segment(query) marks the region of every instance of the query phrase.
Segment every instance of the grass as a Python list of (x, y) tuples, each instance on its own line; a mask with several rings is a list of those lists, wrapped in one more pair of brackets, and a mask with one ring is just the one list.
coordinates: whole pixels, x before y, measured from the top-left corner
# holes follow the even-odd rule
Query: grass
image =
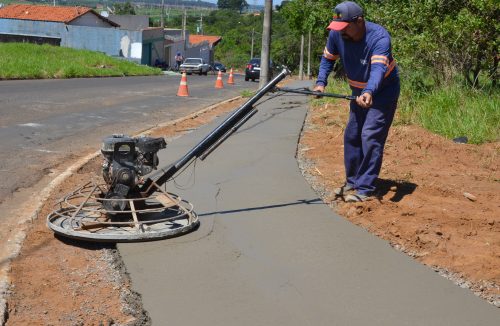
[(256, 91), (244, 90), (242, 90), (240, 94), (241, 94), (242, 97), (247, 98), (254, 96), (256, 93)]
[(59, 78), (94, 77), (120, 76), (153, 75), (161, 74), (161, 70), (147, 66), (141, 65), (128, 61), (110, 57), (102, 53), (92, 51), (45, 45), (40, 45), (24, 43), (0, 43), (0, 79), (26, 79)]
[(492, 94), (485, 92), (469, 89), (455, 84), (431, 91), (428, 95), (423, 97), (412, 106), (407, 105), (402, 107), (403, 112), (410, 116), (414, 116), (413, 120), (427, 129), (451, 139), (463, 136), (467, 137), (470, 143), (482, 143), (500, 140), (500, 96), (498, 91)]
[[(492, 89), (475, 90), (465, 87), (458, 81), (441, 87), (437, 86), (422, 88), (417, 91), (410, 83), (403, 80), (402, 91), (398, 107), (398, 113), (394, 124), (418, 124), (431, 131), (451, 139), (464, 136), (468, 138), (468, 142), (477, 144), (482, 143), (500, 141), (500, 92), (498, 88)], [(326, 91), (335, 93), (350, 94), (350, 90), (346, 82), (341, 80), (331, 79)], [(315, 100), (319, 103), (333, 100), (324, 98), (324, 99)]]

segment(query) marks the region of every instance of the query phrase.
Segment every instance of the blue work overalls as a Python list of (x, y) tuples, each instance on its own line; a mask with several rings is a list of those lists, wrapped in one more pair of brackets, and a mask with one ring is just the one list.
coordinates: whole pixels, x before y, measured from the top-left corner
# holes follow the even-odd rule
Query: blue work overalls
[(371, 195), (375, 189), (375, 181), (379, 175), (382, 163), (383, 151), (388, 132), (393, 120), (400, 91), (399, 77), (396, 62), (392, 55), (391, 42), (389, 33), (382, 26), (369, 22), (365, 22), (366, 32), (362, 40), (357, 42), (347, 41), (342, 38), (340, 33), (336, 31), (330, 31), (321, 62), (318, 77), (317, 84), (326, 86), (328, 76), (332, 70), (334, 61), (340, 58), (344, 67), (353, 96), (368, 92), (373, 96), (373, 104), (371, 108), (365, 109), (358, 106), (355, 101), (351, 101), (349, 118), (344, 135), (344, 160), (346, 172), (346, 183), (354, 187), (360, 195)]

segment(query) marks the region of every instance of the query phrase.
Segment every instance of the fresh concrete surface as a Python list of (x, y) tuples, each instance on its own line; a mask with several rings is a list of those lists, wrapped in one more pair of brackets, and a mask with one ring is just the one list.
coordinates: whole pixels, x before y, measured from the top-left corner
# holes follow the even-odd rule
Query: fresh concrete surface
[[(297, 142), (307, 110), (307, 97), (288, 95), (270, 100), (259, 107), (260, 112), (205, 160), (188, 169), (176, 180), (178, 187), (172, 182), (168, 184), (168, 190), (179, 194), (193, 203), (202, 223), (198, 230), (185, 236), (156, 242), (128, 244), (120, 244), (119, 249), (132, 279), (134, 289), (142, 294), (144, 306), (149, 312), (155, 325), (440, 325), (499, 325), (500, 311), (468, 290), (462, 289), (374, 236), (337, 215), (319, 199), (301, 175), (295, 157)], [(213, 124), (174, 141), (160, 155), (161, 164), (177, 160), (214, 128)], [(296, 82), (292, 87), (305, 85)]]

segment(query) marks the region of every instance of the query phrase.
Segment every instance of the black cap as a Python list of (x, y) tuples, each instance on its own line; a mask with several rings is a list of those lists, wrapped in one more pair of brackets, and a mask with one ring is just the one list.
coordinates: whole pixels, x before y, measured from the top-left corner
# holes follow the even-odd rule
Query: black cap
[(359, 17), (363, 16), (363, 9), (359, 5), (354, 2), (350, 1), (344, 1), (336, 6), (334, 10), (335, 14), (334, 15), (333, 20), (327, 28), (333, 30), (339, 31), (344, 29), (350, 22), (355, 21)]

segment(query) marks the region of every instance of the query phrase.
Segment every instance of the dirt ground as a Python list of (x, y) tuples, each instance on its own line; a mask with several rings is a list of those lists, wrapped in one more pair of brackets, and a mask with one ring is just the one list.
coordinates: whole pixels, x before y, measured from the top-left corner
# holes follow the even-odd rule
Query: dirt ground
[(417, 126), (394, 125), (391, 129), (386, 146), (383, 165), (378, 185), (377, 200), (361, 203), (345, 203), (342, 198), (335, 198), (332, 190), (346, 182), (343, 164), (343, 132), (348, 116), (348, 103), (339, 101), (334, 104), (321, 105), (310, 109), (299, 148), (299, 156), (307, 161), (305, 174), (327, 203), (341, 215), (372, 233), (390, 242), (393, 247), (406, 253), (463, 287), (469, 288), (477, 294), (500, 308), (500, 142), (477, 145), (455, 143)]
[[(457, 144), (414, 126), (394, 126), (389, 136), (380, 183), (379, 200), (356, 204), (348, 204), (332, 196), (331, 190), (344, 182), (342, 135), (348, 112), (346, 102), (340, 102), (311, 108), (299, 146), (298, 155), (306, 178), (331, 207), (346, 218), (390, 242), (394, 247), (407, 253), (463, 287), (469, 288), (478, 295), (500, 307), (500, 190), (499, 160), (500, 143), (488, 144), (478, 146)], [(140, 302), (140, 297), (130, 290), (130, 283), (115, 247), (111, 245), (83, 244), (55, 237), (45, 224), (45, 216), (54, 209), (53, 204), (60, 198), (99, 173), (101, 161), (99, 156), (83, 167), (53, 193), (37, 219), (32, 222), (19, 257), (12, 262), (10, 276), (11, 286), (7, 304), (7, 325), (149, 325), (150, 321)], [(192, 116), (181, 122), (157, 129), (149, 135), (171, 139), (191, 130), (240, 105), (244, 100), (238, 100), (218, 107), (206, 113)]]

